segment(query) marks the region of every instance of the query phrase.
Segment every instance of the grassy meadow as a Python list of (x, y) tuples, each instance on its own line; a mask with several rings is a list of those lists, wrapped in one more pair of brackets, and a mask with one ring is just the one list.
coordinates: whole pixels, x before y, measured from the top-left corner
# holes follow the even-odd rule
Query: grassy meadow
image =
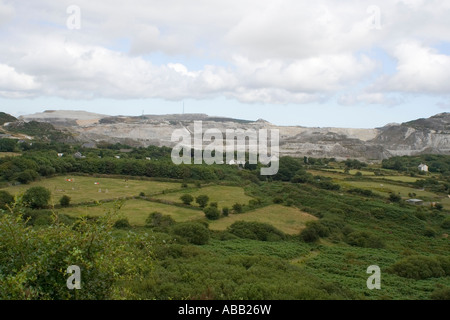
[(288, 207), (280, 205), (272, 205), (242, 214), (235, 214), (210, 223), (210, 230), (225, 230), (236, 221), (242, 221), (266, 223), (270, 224), (284, 233), (292, 235), (299, 234), (300, 231), (305, 228), (305, 223), (309, 221), (315, 221), (317, 218), (294, 207)]
[(7, 191), (14, 195), (18, 195), (23, 193), (31, 187), (38, 186), (42, 186), (50, 190), (52, 194), (52, 199), (53, 203), (57, 204), (60, 198), (64, 195), (68, 195), (72, 199), (72, 203), (76, 203), (96, 201), (136, 196), (143, 192), (147, 195), (159, 194), (165, 190), (181, 189), (181, 183), (133, 180), (109, 178), (102, 178), (79, 176), (59, 176), (34, 182), (27, 185), (22, 185), (5, 188), (3, 190)]

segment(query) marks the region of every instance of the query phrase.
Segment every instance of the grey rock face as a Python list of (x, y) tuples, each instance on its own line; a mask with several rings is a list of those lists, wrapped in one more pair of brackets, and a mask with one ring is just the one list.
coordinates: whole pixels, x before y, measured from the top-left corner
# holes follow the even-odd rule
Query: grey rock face
[(333, 157), (338, 159), (353, 158), (364, 160), (380, 160), (394, 156), (422, 154), (426, 153), (437, 154), (450, 154), (450, 113), (443, 113), (427, 119), (421, 119), (401, 124), (392, 124), (378, 129), (322, 128), (290, 127), (276, 126), (264, 120), (250, 121), (217, 117), (211, 117), (204, 114), (166, 115), (147, 115), (139, 117), (132, 117), (122, 116), (112, 117), (77, 111), (51, 111), (24, 117), (20, 120), (31, 121), (31, 120), (49, 122), (58, 127), (63, 127), (75, 134), (77, 140), (84, 142), (95, 142), (104, 141), (112, 143), (120, 142), (138, 146), (147, 146), (151, 145), (172, 147), (175, 143), (171, 142), (171, 137), (174, 130), (186, 128), (189, 132), (193, 132), (194, 121), (201, 120), (203, 124), (203, 131), (216, 127), (224, 133), (226, 129), (241, 129), (245, 130), (274, 129), (280, 129), (280, 154), (298, 157), (308, 156), (313, 157)]

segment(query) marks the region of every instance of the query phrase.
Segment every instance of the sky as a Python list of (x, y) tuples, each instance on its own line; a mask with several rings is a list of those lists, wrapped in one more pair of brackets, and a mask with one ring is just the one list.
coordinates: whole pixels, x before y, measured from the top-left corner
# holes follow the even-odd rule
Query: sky
[(300, 1), (296, 0), (191, 0), (131, 0), (125, 1), (59, 0), (0, 0), (0, 110), (17, 116), (50, 110), (80, 110), (111, 115), (172, 114), (186, 112), (253, 120), (264, 119), (278, 125), (297, 125), (313, 127), (335, 127), (374, 128), (395, 122), (399, 123), (450, 111), (450, 1), (446, 0), (339, 0)]

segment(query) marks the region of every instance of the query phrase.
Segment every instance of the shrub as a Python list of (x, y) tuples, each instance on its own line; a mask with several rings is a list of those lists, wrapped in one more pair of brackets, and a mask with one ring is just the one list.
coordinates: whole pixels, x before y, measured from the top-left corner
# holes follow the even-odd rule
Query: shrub
[(371, 233), (364, 231), (356, 231), (347, 235), (346, 242), (351, 245), (354, 246), (366, 248), (381, 248), (385, 247), (383, 242), (380, 238), (376, 236)]
[[(31, 227), (19, 216), (6, 214), (0, 216), (0, 261), (2, 277), (0, 275), (0, 300), (110, 300), (131, 298), (129, 293), (121, 290), (124, 279), (138, 279), (147, 275), (151, 270), (152, 261), (149, 257), (151, 244), (147, 240), (132, 234), (126, 239), (113, 236), (112, 224), (114, 216), (106, 215), (96, 220), (78, 219), (77, 227), (60, 223), (52, 223), (50, 227), (37, 228)], [(82, 290), (67, 290), (65, 284), (67, 277), (64, 269), (73, 264), (80, 267), (82, 271)], [(31, 211), (37, 215), (37, 210)]]
[(53, 221), (52, 220), (51, 216), (47, 214), (41, 214), (34, 218), (33, 225), (36, 226), (47, 226), (51, 225)]
[(444, 207), (443, 206), (441, 203), (437, 203), (435, 206), (435, 210), (436, 209), (440, 211), (442, 211)]
[(216, 202), (211, 202), (210, 205), (210, 207), (218, 208), (218, 203)]
[(389, 195), (389, 199), (391, 202), (395, 202), (397, 203), (401, 201), (401, 197), (398, 194), (392, 193)]
[(430, 299), (435, 300), (450, 300), (450, 288), (448, 287), (443, 287), (437, 289), (431, 294)]
[(354, 188), (347, 191), (352, 194), (358, 194), (364, 196), (372, 196), (375, 194), (370, 190), (358, 188)]
[(228, 207), (224, 207), (223, 209), (222, 207), (222, 214), (224, 217), (228, 217), (229, 215), (229, 211), (230, 211)]
[(199, 206), (202, 208), (205, 208), (207, 206), (209, 199), (210, 198), (206, 195), (199, 195), (196, 199), (196, 203), (200, 205)]
[(241, 238), (248, 239), (263, 241), (279, 241), (285, 239), (285, 234), (280, 231), (271, 225), (263, 223), (255, 222), (237, 221), (228, 228), (228, 232), (237, 236)]
[(64, 207), (68, 207), (70, 205), (71, 199), (69, 196), (65, 195), (63, 195), (60, 199), (59, 201), (61, 206)]
[(431, 238), (436, 236), (436, 231), (433, 229), (429, 227), (426, 227), (424, 232), (424, 236), (428, 237), (432, 237)]
[(182, 204), (189, 205), (194, 201), (194, 197), (193, 199), (192, 195), (188, 194), (181, 195), (180, 200), (184, 203)]
[(242, 213), (243, 211), (243, 206), (241, 204), (237, 203), (235, 203), (232, 207), (233, 211), (236, 213)]
[(285, 205), (286, 206), (290, 207), (294, 205), (294, 201), (291, 199), (287, 199)]
[(29, 207), (35, 209), (42, 209), (48, 206), (48, 204), (50, 200), (51, 194), (49, 190), (43, 187), (33, 187), (27, 190), (24, 195), (23, 198), (23, 202)]
[(139, 197), (144, 197), (147, 195), (143, 192), (140, 192)]
[(170, 216), (157, 212), (153, 212), (147, 217), (146, 222), (146, 226), (149, 227), (168, 227), (174, 225), (175, 223), (174, 219)]
[(388, 267), (388, 272), (394, 273), (401, 277), (414, 279), (418, 280), (422, 280), (432, 278), (438, 278), (446, 275), (445, 271), (442, 267), (440, 262), (434, 257), (420, 256), (409, 256), (397, 262), (389, 268)]
[(273, 203), (276, 204), (282, 204), (284, 202), (283, 198), (278, 196), (279, 197), (275, 197), (273, 200)]
[(314, 242), (318, 240), (319, 238), (319, 236), (314, 228), (306, 228), (302, 230), (300, 234), (301, 239), (305, 242)]
[(450, 229), (450, 218), (445, 219), (442, 223), (441, 226), (444, 229)]
[(210, 235), (209, 236), (209, 231), (206, 226), (200, 223), (191, 222), (182, 223), (178, 224), (173, 227), (173, 233), (186, 239), (190, 243), (197, 245), (202, 245), (208, 243)]
[(131, 226), (127, 218), (123, 218), (118, 220), (114, 223), (114, 228), (119, 229), (127, 229), (131, 227)]
[(39, 177), (39, 175), (36, 171), (29, 169), (23, 171), (17, 175), (16, 180), (23, 184), (27, 184), (35, 180)]
[(210, 206), (206, 208), (205, 207), (204, 211), (206, 218), (210, 220), (218, 220), (220, 217), (220, 212), (218, 208), (213, 206)]
[(326, 237), (328, 236), (330, 231), (328, 227), (317, 221), (315, 221), (307, 223), (307, 227), (300, 232), (300, 238), (305, 242), (313, 242), (317, 241), (320, 237)]
[(181, 188), (188, 188), (188, 184), (184, 183), (182, 183)]
[(12, 196), (9, 192), (1, 190), (0, 191), (0, 209), (6, 210), (8, 205), (9, 207), (14, 201), (14, 196)]

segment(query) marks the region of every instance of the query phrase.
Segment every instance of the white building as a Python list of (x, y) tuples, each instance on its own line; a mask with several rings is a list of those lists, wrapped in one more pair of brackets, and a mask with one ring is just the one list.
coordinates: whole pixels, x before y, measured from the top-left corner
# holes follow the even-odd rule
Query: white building
[(425, 164), (420, 164), (418, 167), (419, 171), (423, 172), (427, 172), (429, 171), (429, 167)]

